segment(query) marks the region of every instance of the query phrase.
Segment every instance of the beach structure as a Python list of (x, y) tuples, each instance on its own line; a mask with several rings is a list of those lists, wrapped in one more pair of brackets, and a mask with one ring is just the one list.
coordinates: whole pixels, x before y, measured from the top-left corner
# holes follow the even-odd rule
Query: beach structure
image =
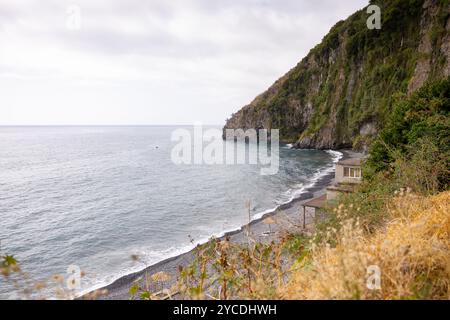
[(307, 222), (307, 217), (315, 219), (317, 211), (318, 211), (333, 203), (337, 199), (340, 194), (347, 194), (353, 192), (355, 186), (362, 182), (362, 171), (361, 166), (362, 162), (362, 158), (351, 158), (337, 162), (335, 166), (335, 176), (334, 183), (326, 189), (326, 193), (320, 196), (306, 202), (302, 206), (303, 224), (303, 228), (306, 228)]
[(362, 179), (361, 158), (352, 158), (344, 160), (338, 162), (335, 167), (335, 179), (334, 184), (328, 187), (326, 191), (327, 199), (328, 201), (336, 199), (340, 194), (351, 193), (355, 185), (361, 183)]

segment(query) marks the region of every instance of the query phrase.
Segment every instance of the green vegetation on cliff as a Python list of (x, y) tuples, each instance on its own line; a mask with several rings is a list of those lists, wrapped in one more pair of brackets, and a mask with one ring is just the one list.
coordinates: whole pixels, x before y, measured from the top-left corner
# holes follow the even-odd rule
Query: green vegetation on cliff
[[(385, 127), (372, 145), (365, 168), (368, 173), (355, 193), (341, 195), (337, 203), (330, 203), (324, 219), (318, 221), (311, 233), (301, 229), (283, 235), (278, 241), (262, 243), (248, 232), (248, 243), (236, 243), (226, 240), (215, 239), (196, 248), (196, 257), (191, 264), (180, 266), (176, 284), (168, 286), (170, 276), (162, 272), (145, 276), (142, 282), (135, 282), (129, 290), (131, 298), (149, 300), (174, 295), (178, 298), (195, 299), (450, 299), (450, 237), (449, 146), (450, 78), (427, 84), (411, 96), (398, 97)], [(43, 288), (43, 284), (30, 282), (14, 257), (0, 253), (0, 277), (22, 289), (26, 298)], [(381, 271), (381, 291), (367, 288), (368, 266), (378, 266)], [(71, 299), (73, 293), (61, 291), (62, 299)], [(98, 291), (84, 298), (97, 298), (106, 292)], [(275, 217), (265, 219), (269, 226), (278, 222)], [(61, 275), (53, 279), (61, 284)], [(299, 222), (284, 220), (295, 225)]]
[[(421, 149), (430, 165), (434, 167), (435, 171), (439, 171), (438, 184), (434, 190), (445, 190), (449, 187), (450, 175), (449, 170), (450, 164), (450, 78), (444, 80), (426, 85), (413, 94), (410, 98), (401, 99), (395, 103), (386, 124), (376, 140), (371, 147), (365, 170), (366, 177), (370, 178), (378, 172), (391, 170), (395, 158), (402, 156), (411, 160)], [(429, 175), (417, 173), (423, 179), (427, 179)], [(438, 170), (439, 166), (448, 170)]]
[[(427, 84), (410, 97), (399, 97), (385, 127), (372, 145), (365, 168), (369, 172), (354, 193), (342, 194), (337, 201), (329, 203), (323, 219), (316, 221), (314, 233), (306, 233), (302, 230), (283, 235), (278, 241), (267, 244), (249, 241), (249, 243), (233, 243), (226, 240), (215, 240), (198, 249), (198, 257), (192, 265), (182, 270), (180, 281), (181, 291), (185, 298), (262, 299), (450, 299), (450, 213), (449, 168), (450, 160), (449, 145), (450, 78)], [(381, 273), (379, 288), (375, 289), (367, 286), (369, 267), (377, 267)]]
[(338, 22), (315, 48), (295, 67), (265, 92), (227, 121), (226, 128), (280, 128), (282, 140), (297, 141), (297, 147), (311, 148), (336, 148), (346, 146), (365, 147), (372, 141), (385, 122), (390, 112), (390, 107), (398, 94), (408, 94), (416, 90), (427, 80), (441, 79), (449, 74), (449, 22), (449, 0), (432, 1), (428, 0), (385, 0), (371, 2), (381, 7), (382, 26), (380, 30), (369, 30), (366, 24), (369, 15), (364, 8), (343, 21)]

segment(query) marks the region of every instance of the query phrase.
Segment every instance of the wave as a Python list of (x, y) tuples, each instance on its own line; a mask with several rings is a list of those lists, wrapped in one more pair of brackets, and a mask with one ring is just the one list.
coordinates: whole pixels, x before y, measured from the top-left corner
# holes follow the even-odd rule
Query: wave
[[(189, 244), (182, 245), (181, 247), (176, 248), (172, 247), (166, 250), (146, 252), (145, 249), (143, 255), (152, 256), (157, 256), (158, 258), (147, 260), (144, 266), (138, 266), (131, 268), (125, 270), (119, 274), (112, 277), (108, 277), (87, 288), (82, 290), (76, 294), (76, 297), (80, 297), (88, 293), (105, 287), (113, 283), (123, 277), (142, 271), (151, 266), (161, 262), (178, 256), (194, 249), (194, 248), (207, 242), (212, 238), (222, 238), (228, 234), (242, 230), (245, 226), (240, 225), (217, 232), (211, 232), (210, 236), (204, 237)], [(279, 200), (276, 206), (272, 208), (264, 210), (253, 215), (250, 222), (262, 219), (267, 215), (271, 214), (278, 210), (279, 208), (292, 202), (317, 184), (320, 179), (334, 171), (335, 164), (343, 157), (343, 153), (335, 150), (324, 150), (333, 157), (330, 164), (316, 171), (311, 178), (308, 184), (299, 184), (295, 187), (290, 189), (283, 194), (289, 198), (286, 200)]]
[[(142, 271), (154, 265), (169, 259), (171, 259), (191, 251), (198, 246), (206, 243), (213, 238), (221, 238), (227, 235), (227, 234), (241, 230), (244, 226), (239, 226), (224, 230), (220, 232), (212, 232), (210, 236), (201, 238), (189, 244), (184, 244), (177, 248), (172, 247), (166, 250), (154, 251), (150, 251), (142, 250), (143, 254), (138, 254), (139, 258), (151, 255), (160, 257), (158, 258), (146, 261), (144, 266), (137, 266), (125, 269), (121, 272), (117, 273), (113, 276), (108, 276), (85, 289), (81, 290), (74, 295), (77, 299), (89, 293), (106, 287), (112, 284), (122, 278)], [(135, 249), (134, 253), (136, 253)]]
[(332, 163), (325, 167), (318, 169), (311, 178), (309, 183), (305, 185), (304, 184), (300, 184), (296, 187), (288, 190), (283, 194), (289, 196), (289, 199), (286, 201), (280, 200), (276, 203), (281, 206), (287, 204), (291, 202), (302, 195), (306, 190), (311, 188), (315, 186), (315, 185), (321, 178), (334, 171), (336, 163), (343, 157), (343, 153), (333, 150), (324, 151), (332, 156)]
[(278, 201), (276, 207), (269, 209), (253, 215), (253, 220), (257, 220), (262, 218), (266, 215), (274, 212), (282, 206), (290, 203), (301, 196), (311, 188), (315, 186), (320, 179), (329, 174), (335, 170), (335, 164), (343, 157), (343, 153), (338, 151), (332, 150), (324, 150), (332, 156), (332, 163), (325, 167), (317, 170), (311, 178), (309, 183), (305, 185), (300, 183), (297, 188), (290, 189), (283, 194), (289, 194), (289, 199), (284, 201)]

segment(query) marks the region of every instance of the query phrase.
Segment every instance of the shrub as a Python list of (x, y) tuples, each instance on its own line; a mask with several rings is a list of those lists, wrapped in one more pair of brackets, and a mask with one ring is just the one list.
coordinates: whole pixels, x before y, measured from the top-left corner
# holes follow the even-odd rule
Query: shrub
[[(389, 204), (390, 221), (371, 236), (367, 236), (358, 219), (341, 217), (342, 228), (335, 232), (336, 245), (322, 245), (313, 249), (311, 255), (297, 266), (301, 269), (292, 276), (292, 281), (282, 294), (282, 298), (293, 299), (450, 299), (450, 191), (431, 197), (417, 196), (411, 193), (402, 193)], [(367, 268), (372, 265), (378, 266), (381, 272), (381, 290), (367, 289)], [(341, 207), (340, 215), (344, 213), (344, 207)]]
[[(390, 117), (387, 123), (377, 139), (371, 146), (368, 159), (365, 166), (365, 177), (371, 179), (379, 172), (391, 169), (392, 164), (399, 158), (402, 157), (407, 161), (414, 158), (415, 148), (425, 148), (424, 143), (428, 143), (431, 147), (427, 149), (436, 157), (440, 159), (446, 159), (450, 158), (450, 106), (450, 77), (445, 80), (428, 84), (420, 89), (409, 98), (398, 101), (394, 106)], [(448, 176), (444, 175), (447, 179), (441, 179), (438, 189), (445, 190), (448, 185)], [(421, 158), (426, 159), (428, 154), (422, 154)]]

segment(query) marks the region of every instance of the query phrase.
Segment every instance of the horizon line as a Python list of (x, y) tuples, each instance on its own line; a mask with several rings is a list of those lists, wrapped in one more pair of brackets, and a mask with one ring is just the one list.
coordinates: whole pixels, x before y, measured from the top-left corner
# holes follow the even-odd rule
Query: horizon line
[[(0, 127), (136, 127), (163, 126), (194, 126), (195, 124), (194, 122), (189, 124), (0, 124)], [(202, 123), (202, 126), (224, 126), (224, 124), (218, 124)]]

